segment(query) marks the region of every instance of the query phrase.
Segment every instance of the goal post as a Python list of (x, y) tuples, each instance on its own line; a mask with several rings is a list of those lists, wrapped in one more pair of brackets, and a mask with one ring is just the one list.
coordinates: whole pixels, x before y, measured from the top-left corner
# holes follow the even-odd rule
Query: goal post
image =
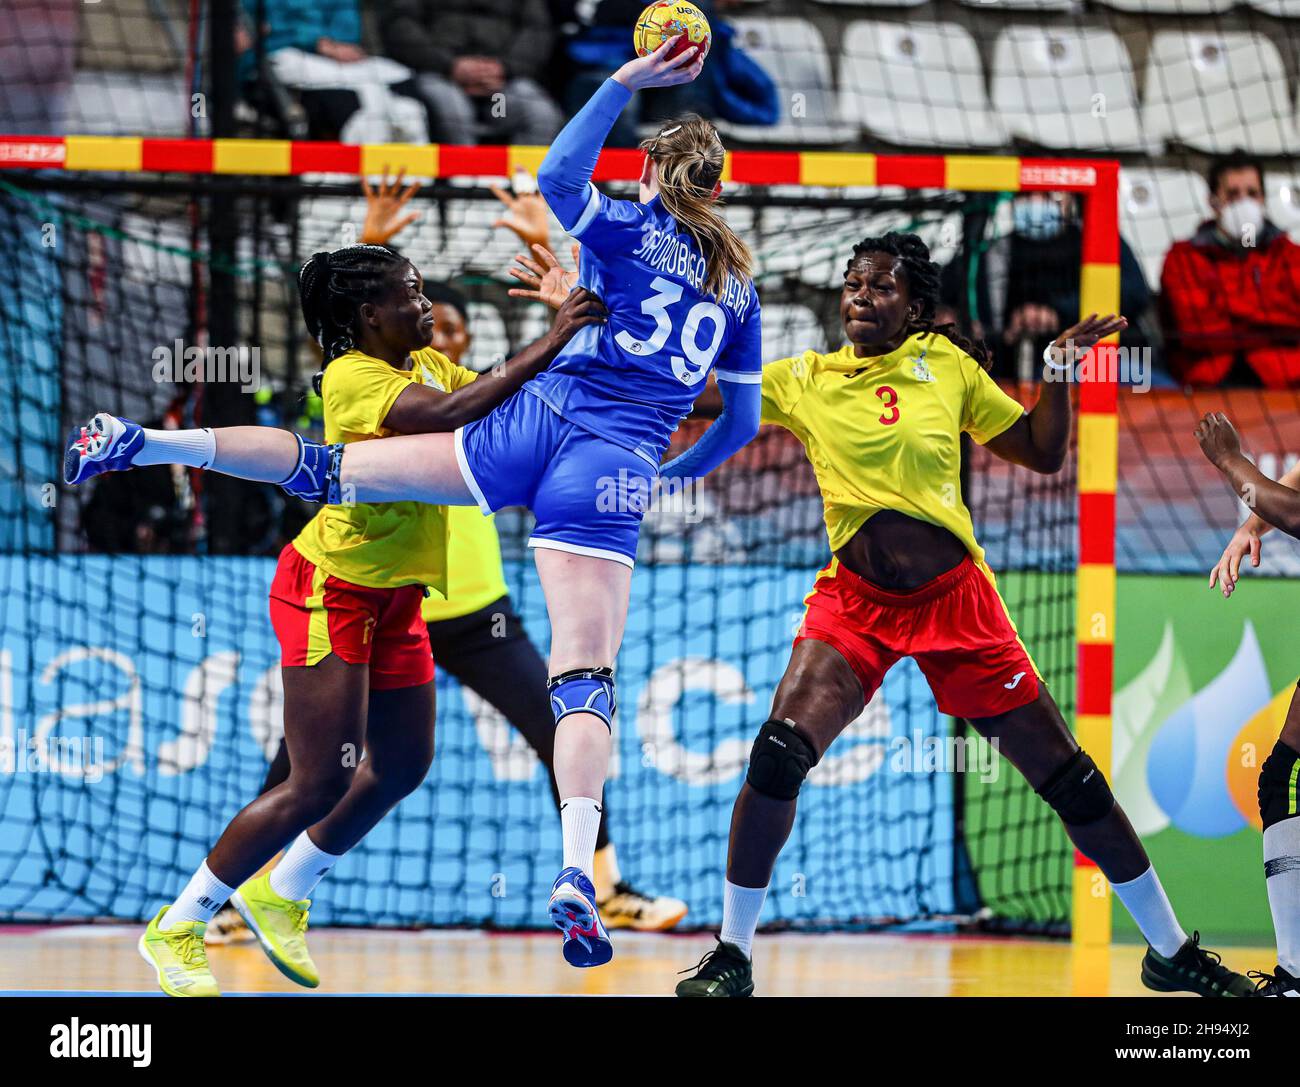
[[(328, 178), (333, 182), (404, 169), (409, 176), (475, 184), (485, 178), (509, 177), (518, 167), (535, 172), (548, 149), (535, 147), (462, 147), (388, 144), (364, 145), (241, 139), (194, 140), (123, 137), (41, 137), (0, 135), (0, 172), (42, 170), (120, 176), (132, 174), (227, 175), (222, 184), (238, 184), (240, 178)], [(1072, 192), (1078, 196), (1082, 239), (1080, 315), (1119, 311), (1118, 165), (1116, 161), (960, 155), (884, 155), (826, 152), (741, 151), (727, 154), (723, 184), (781, 188), (940, 190), (962, 193)], [(1115, 577), (1115, 497), (1117, 473), (1117, 394), (1112, 341), (1097, 349), (1100, 362), (1078, 389), (1077, 490), (1072, 551), (1078, 562), (1074, 573), (1073, 722), (1077, 738), (1104, 773), (1110, 773)], [(1110, 896), (1097, 868), (1076, 852), (1070, 891), (1073, 940), (1081, 947), (1104, 945), (1110, 941)], [(594, 179), (599, 182), (635, 182), (641, 171), (640, 152), (610, 149), (601, 155)], [(962, 842), (953, 850), (959, 868)], [(762, 450), (753, 454), (762, 469)]]

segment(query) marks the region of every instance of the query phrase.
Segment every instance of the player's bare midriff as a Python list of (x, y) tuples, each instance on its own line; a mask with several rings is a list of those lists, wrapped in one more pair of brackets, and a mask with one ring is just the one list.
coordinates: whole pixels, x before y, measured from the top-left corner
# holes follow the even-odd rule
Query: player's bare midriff
[(968, 553), (964, 544), (947, 529), (892, 510), (882, 510), (869, 518), (846, 544), (835, 553), (840, 562), (852, 572), (889, 591), (906, 592), (916, 589), (959, 564)]

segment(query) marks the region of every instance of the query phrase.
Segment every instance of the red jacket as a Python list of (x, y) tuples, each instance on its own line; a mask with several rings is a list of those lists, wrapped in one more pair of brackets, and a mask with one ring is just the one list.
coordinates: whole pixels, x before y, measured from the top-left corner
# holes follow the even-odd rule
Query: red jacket
[(1222, 383), (1238, 357), (1270, 388), (1300, 388), (1300, 248), (1273, 224), (1265, 222), (1257, 246), (1240, 249), (1223, 244), (1212, 221), (1203, 224), (1191, 239), (1175, 243), (1166, 256), (1161, 278), (1161, 302), (1169, 371), (1191, 386), (1214, 386)]

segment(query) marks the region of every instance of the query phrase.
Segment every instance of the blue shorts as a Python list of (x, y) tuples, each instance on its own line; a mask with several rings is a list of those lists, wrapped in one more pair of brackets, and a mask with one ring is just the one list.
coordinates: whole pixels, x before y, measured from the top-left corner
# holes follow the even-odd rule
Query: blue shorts
[(649, 505), (657, 471), (646, 459), (563, 418), (538, 397), (523, 389), (487, 415), (455, 431), (456, 454), (464, 480), (485, 513), (516, 505), (527, 506), (537, 518), (528, 546), (610, 559), (631, 567), (635, 560), (640, 524)]

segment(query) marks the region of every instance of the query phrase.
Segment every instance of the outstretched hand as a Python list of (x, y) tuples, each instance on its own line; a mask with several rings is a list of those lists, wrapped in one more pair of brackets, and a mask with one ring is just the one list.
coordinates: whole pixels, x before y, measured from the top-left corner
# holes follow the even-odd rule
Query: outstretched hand
[(373, 188), (366, 177), (362, 176), (362, 186), (367, 202), (367, 210), (362, 230), (362, 242), (371, 245), (386, 245), (389, 240), (417, 218), (419, 213), (414, 211), (401, 215), (403, 208), (420, 189), (419, 182), (413, 182), (403, 190), (402, 186), (405, 176), (404, 167), (390, 182), (386, 165), (378, 188)]
[(506, 214), (493, 222), (493, 228), (504, 227), (515, 233), (525, 245), (532, 246), (538, 245), (545, 246), (549, 244), (549, 224), (546, 201), (537, 192), (514, 194), (494, 184), (491, 187), (492, 194), (507, 208)]
[(669, 57), (670, 52), (679, 44), (675, 38), (669, 38), (652, 53), (627, 62), (613, 74), (612, 78), (632, 91), (643, 89), (667, 87), (689, 83), (696, 79), (702, 71), (706, 52), (701, 46), (692, 45)]
[(578, 282), (580, 265), (580, 244), (574, 243), (571, 250), (575, 270), (567, 270), (546, 246), (536, 243), (531, 247), (537, 259), (518, 253), (515, 259), (521, 267), (509, 268), (509, 274), (523, 284), (526, 289), (512, 288), (507, 292), (510, 296), (540, 301), (555, 309), (560, 309)]
[(1108, 337), (1121, 332), (1129, 326), (1126, 317), (1113, 314), (1102, 316), (1094, 313), (1060, 334), (1051, 346), (1051, 354), (1058, 363), (1072, 365), (1080, 361), (1100, 342)]
[(1241, 456), (1241, 448), (1240, 437), (1231, 423), (1222, 412), (1212, 412), (1206, 414), (1196, 428), (1194, 434), (1203, 453), (1212, 464), (1222, 470), (1228, 462)]

